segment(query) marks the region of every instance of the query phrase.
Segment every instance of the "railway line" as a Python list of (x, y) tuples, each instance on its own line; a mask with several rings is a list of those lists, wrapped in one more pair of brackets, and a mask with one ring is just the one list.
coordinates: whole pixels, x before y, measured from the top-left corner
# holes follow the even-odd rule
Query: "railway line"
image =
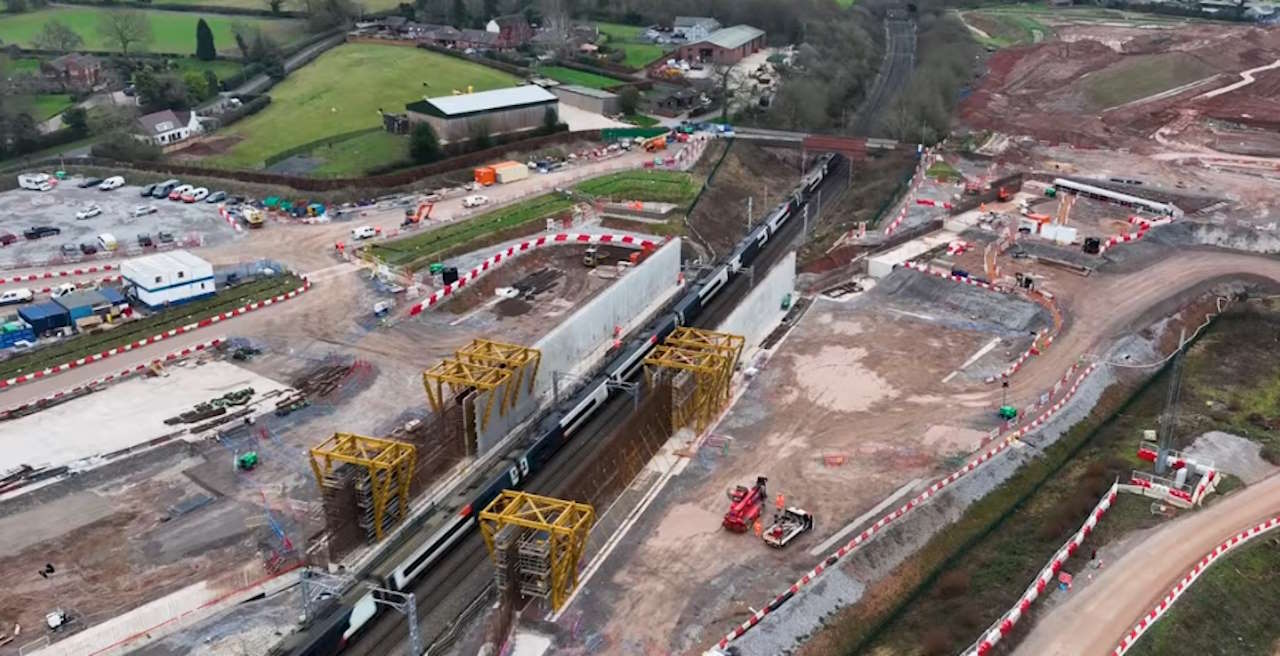
[(911, 76), (915, 63), (916, 35), (914, 21), (891, 14), (885, 18), (886, 42), (886, 53), (881, 69), (859, 111), (853, 125), (853, 133), (861, 135), (870, 135), (877, 131), (877, 122), (887, 109), (898, 91), (904, 89)]
[[(573, 408), (565, 412), (553, 412), (537, 427), (541, 437), (521, 456), (516, 450), (500, 466), (510, 466), (511, 485), (504, 480), (485, 485), (494, 469), (468, 480), (440, 504), (441, 511), (416, 532), (414, 539), (393, 550), (376, 565), (368, 578), (416, 595), (419, 623), (426, 645), (438, 637), (485, 588), (491, 575), (484, 563), (487, 557), (478, 533), (467, 530), (487, 493), (516, 485), (534, 492), (555, 495), (576, 472), (597, 460), (605, 446), (599, 436), (631, 416), (632, 400), (625, 394), (609, 394), (600, 399), (606, 384), (593, 382), (565, 406)], [(767, 270), (808, 225), (809, 214), (818, 215), (825, 194), (832, 201), (847, 182), (847, 159), (828, 155), (804, 177), (797, 191), (741, 242), (735, 252), (691, 285), (690, 289), (645, 330), (653, 334), (631, 342), (597, 375), (630, 379), (639, 374), (643, 355), (664, 336), (669, 322), (690, 318), (686, 325), (701, 327), (717, 325), (754, 285), (754, 269)], [(288, 646), (286, 653), (306, 656), (403, 653), (408, 631), (401, 615), (376, 609), (371, 595), (358, 589), (349, 592), (329, 614), (320, 616), (307, 633)], [(559, 432), (563, 434), (558, 452), (548, 456), (546, 440)]]

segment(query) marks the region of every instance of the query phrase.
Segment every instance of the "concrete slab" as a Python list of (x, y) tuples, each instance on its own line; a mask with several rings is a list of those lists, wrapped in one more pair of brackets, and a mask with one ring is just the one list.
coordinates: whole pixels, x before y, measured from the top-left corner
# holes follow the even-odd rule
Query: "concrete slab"
[(219, 395), (246, 387), (254, 387), (256, 400), (269, 391), (288, 389), (285, 385), (225, 362), (214, 361), (201, 365), (188, 364), (167, 369), (168, 375), (156, 378), (134, 378), (112, 386), (103, 391), (0, 425), (0, 442), (6, 446), (0, 457), (0, 471), (26, 464), (34, 466), (91, 465), (86, 459), (146, 443), (151, 440), (183, 429), (183, 426), (165, 426), (163, 420)]
[(110, 515), (116, 511), (112, 503), (95, 492), (87, 491), (70, 495), (56, 504), (48, 504), (0, 518), (0, 553), (16, 554), (35, 544), (41, 543), (95, 522)]

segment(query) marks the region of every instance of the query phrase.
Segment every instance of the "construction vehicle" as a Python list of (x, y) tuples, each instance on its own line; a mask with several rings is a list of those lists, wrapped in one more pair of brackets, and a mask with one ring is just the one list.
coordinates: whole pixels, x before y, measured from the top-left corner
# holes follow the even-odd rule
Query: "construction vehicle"
[(980, 185), (974, 182), (966, 182), (964, 188), (964, 193), (967, 195), (978, 195), (981, 190)]
[(760, 517), (766, 493), (766, 477), (760, 476), (753, 487), (737, 486), (729, 492), (731, 504), (722, 521), (723, 527), (733, 532), (743, 533), (749, 530), (755, 521)]
[(251, 229), (261, 229), (264, 225), (264, 217), (262, 211), (251, 207), (246, 207), (242, 209), (242, 216), (247, 227)]
[(404, 220), (401, 225), (404, 226), (419, 224), (424, 220), (429, 219), (435, 203), (425, 202), (418, 205), (417, 210), (406, 208), (405, 213)]
[(802, 509), (794, 507), (787, 507), (783, 512), (775, 515), (772, 524), (762, 533), (762, 538), (767, 545), (776, 548), (783, 548), (799, 536), (813, 528), (813, 518), (812, 514)]
[(589, 246), (584, 254), (583, 263), (587, 268), (594, 268), (599, 264), (600, 256), (597, 246)]
[(653, 152), (665, 150), (667, 145), (667, 139), (665, 134), (646, 139), (642, 144), (643, 149), (647, 152)]

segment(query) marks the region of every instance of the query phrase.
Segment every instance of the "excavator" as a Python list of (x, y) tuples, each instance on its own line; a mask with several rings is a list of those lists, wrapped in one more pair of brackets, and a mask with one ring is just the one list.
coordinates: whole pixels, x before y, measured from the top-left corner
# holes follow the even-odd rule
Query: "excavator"
[(766, 497), (766, 487), (767, 477), (759, 476), (754, 486), (749, 488), (745, 486), (737, 486), (728, 493), (731, 503), (722, 523), (723, 527), (733, 532), (742, 533), (747, 532), (761, 515), (763, 504)]
[(400, 225), (405, 226), (419, 224), (424, 220), (429, 219), (435, 203), (424, 202), (420, 204), (416, 210), (410, 209), (406, 209), (403, 223)]

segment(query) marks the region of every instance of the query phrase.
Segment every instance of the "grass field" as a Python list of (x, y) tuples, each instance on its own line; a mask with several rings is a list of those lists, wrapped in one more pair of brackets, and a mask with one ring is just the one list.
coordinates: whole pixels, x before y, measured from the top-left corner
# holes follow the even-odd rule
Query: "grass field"
[(963, 19), (971, 26), (981, 30), (990, 36), (986, 38), (971, 32), (976, 40), (984, 46), (997, 49), (1018, 45), (1040, 42), (1052, 34), (1052, 29), (1040, 22), (1032, 15), (1009, 12), (990, 12), (985, 10), (980, 12), (966, 12)]
[(612, 174), (586, 181), (575, 186), (577, 190), (594, 196), (616, 201), (630, 201), (634, 200), (672, 203), (686, 205), (696, 197), (701, 185), (691, 174), (676, 171), (638, 170)]
[(1171, 52), (1166, 53), (1130, 56), (1115, 65), (1088, 76), (1083, 83), (1085, 93), (1096, 109), (1103, 109), (1116, 106), (1168, 90), (1221, 72), (1197, 57), (1187, 53)]
[(623, 80), (560, 66), (547, 66), (536, 69), (539, 74), (568, 85), (576, 85), (599, 89), (603, 89), (625, 83)]
[(477, 243), (494, 234), (533, 223), (541, 224), (545, 218), (565, 212), (572, 207), (572, 202), (562, 194), (549, 194), (486, 213), (446, 227), (372, 246), (370, 250), (375, 257), (390, 265), (407, 267), (411, 270), (418, 270), (444, 258), (448, 252), (473, 242)]
[(197, 321), (234, 308), (281, 294), (301, 286), (302, 280), (290, 273), (245, 283), (229, 290), (222, 290), (212, 297), (195, 301), (130, 322), (112, 330), (90, 335), (79, 335), (50, 346), (13, 357), (0, 364), (0, 377), (8, 378), (23, 373), (40, 370), (151, 336), (163, 331)]
[(22, 57), (18, 58), (6, 58), (4, 69), (5, 74), (9, 75), (13, 75), (25, 73), (30, 74), (38, 74), (40, 66), (40, 59), (31, 57)]
[(203, 72), (207, 70), (212, 70), (219, 80), (229, 77), (240, 71), (242, 66), (238, 61), (224, 60), (204, 61), (191, 57), (182, 59), (178, 63), (179, 68), (184, 72), (191, 71)]
[[(242, 9), (265, 10), (270, 8), (263, 0), (163, 0), (163, 4), (186, 5), (200, 5), (226, 7)], [(356, 4), (363, 7), (366, 13), (394, 9), (398, 6), (399, 2), (395, 0), (357, 0)], [(304, 3), (299, 0), (286, 0), (280, 8), (285, 11), (305, 11)]]
[(606, 42), (610, 46), (622, 48), (625, 53), (624, 65), (633, 68), (641, 68), (659, 58), (666, 52), (663, 46), (644, 41), (640, 36), (645, 32), (644, 28), (628, 25), (608, 23), (598, 23), (600, 33), (608, 38)]
[(1280, 548), (1271, 542), (1277, 537), (1274, 531), (1254, 540), (1216, 562), (1173, 607), (1170, 611), (1146, 633), (1128, 653), (1132, 656), (1154, 656), (1195, 653), (1212, 654), (1229, 653), (1236, 656), (1272, 656), (1280, 631), (1280, 565)]
[(42, 94), (31, 97), (32, 117), (38, 121), (42, 121), (51, 118), (60, 114), (74, 104), (70, 96), (63, 94)]
[(329, 135), (345, 133), (380, 125), (379, 110), (402, 112), (406, 103), (419, 99), (424, 95), (447, 96), (451, 90), (473, 86), (475, 91), (513, 86), (516, 80), (508, 74), (473, 63), (419, 49), (387, 45), (347, 44), (329, 51), (310, 64), (293, 73), (271, 91), (272, 103), (265, 110), (238, 123), (222, 133), (244, 138), (228, 152), (210, 159), (217, 165), (245, 168), (260, 167), (267, 157), (281, 151), (303, 145)]
[(660, 124), (659, 120), (653, 117), (641, 114), (631, 114), (623, 117), (622, 121), (638, 127), (652, 127)]
[[(98, 20), (109, 12), (120, 10), (95, 7), (77, 6), (73, 7), (54, 7), (26, 13), (0, 15), (0, 39), (3, 43), (30, 46), (44, 24), (55, 18), (67, 25), (83, 38), (87, 50), (119, 50), (119, 46), (98, 33)], [(159, 53), (192, 54), (195, 49), (195, 32), (197, 21), (203, 16), (197, 13), (145, 10), (145, 14), (151, 21), (153, 40), (146, 50)], [(278, 20), (214, 15), (204, 16), (213, 33), (216, 47), (226, 52), (236, 48), (230, 25), (237, 21), (259, 26), (283, 42), (291, 41), (302, 35), (302, 22), (295, 20)]]
[(934, 179), (959, 180), (963, 177), (961, 173), (949, 164), (942, 160), (938, 160), (929, 167), (926, 172), (926, 176)]
[(331, 145), (320, 147), (311, 152), (309, 156), (325, 160), (324, 164), (309, 172), (314, 176), (337, 177), (358, 176), (364, 174), (372, 168), (395, 161), (405, 161), (409, 158), (408, 148), (409, 138), (404, 135), (397, 135), (382, 131), (357, 136)]

